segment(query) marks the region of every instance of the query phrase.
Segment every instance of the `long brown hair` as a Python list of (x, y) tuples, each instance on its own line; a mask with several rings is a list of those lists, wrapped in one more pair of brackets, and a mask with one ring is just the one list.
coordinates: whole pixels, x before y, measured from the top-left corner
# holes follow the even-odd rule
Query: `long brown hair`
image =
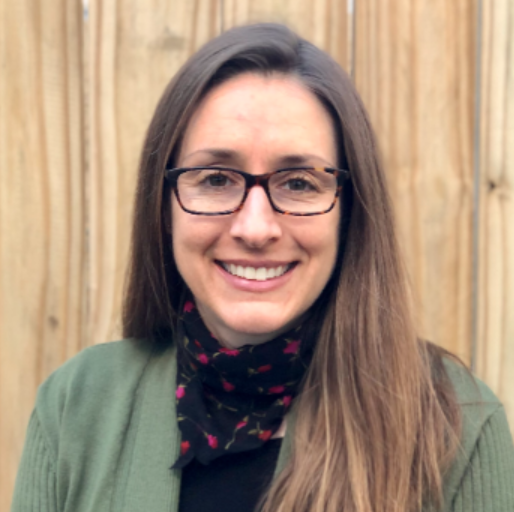
[(134, 218), (131, 259), (124, 305), (124, 336), (154, 340), (170, 340), (185, 287), (174, 262), (170, 229), (166, 228), (170, 193), (162, 179), (166, 163), (173, 162), (189, 119), (206, 92), (231, 77), (243, 73), (281, 73), (297, 77), (323, 103), (332, 116), (339, 141), (339, 164), (351, 170), (351, 182), (342, 199), (341, 245), (334, 275), (316, 306), (319, 319), (319, 334), (313, 359), (295, 405), (297, 413), (292, 454), (287, 466), (271, 485), (262, 505), (263, 512), (402, 512), (420, 510), (424, 502), (442, 506), (442, 473), (455, 454), (460, 426), (459, 410), (444, 370), (441, 350), (418, 340), (411, 311), (408, 288), (397, 244), (392, 209), (373, 131), (361, 101), (347, 74), (325, 53), (281, 25), (263, 24), (235, 28), (214, 39), (189, 59), (164, 91), (149, 128), (141, 157)]

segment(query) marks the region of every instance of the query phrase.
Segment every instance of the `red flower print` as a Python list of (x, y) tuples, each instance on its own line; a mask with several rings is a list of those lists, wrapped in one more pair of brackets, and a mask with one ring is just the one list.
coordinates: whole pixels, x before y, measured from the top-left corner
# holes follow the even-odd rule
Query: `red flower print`
[(272, 369), (272, 365), (270, 364), (266, 364), (268, 365), (261, 366), (256, 370), (260, 373), (268, 372)]
[(225, 391), (230, 392), (234, 390), (235, 388), (236, 387), (232, 384), (226, 381), (223, 381), (222, 384)]
[(176, 391), (176, 397), (177, 399), (181, 399), (184, 395), (185, 397), (185, 391), (184, 387), (180, 386), (179, 386)]
[(285, 387), (281, 385), (277, 386), (276, 386), (269, 388), (268, 393), (274, 394), (278, 394), (283, 392), (285, 391)]
[(189, 441), (183, 441), (182, 443), (181, 441), (180, 452), (181, 450), (181, 455), (184, 455), (189, 450), (190, 446), (190, 445)]
[(193, 302), (191, 301), (186, 301), (185, 305), (184, 303), (184, 307), (183, 311), (186, 313), (190, 313), (194, 308), (195, 307)]
[(284, 354), (297, 354), (299, 348), (300, 340), (297, 340), (289, 342), (287, 346), (283, 351)]
[(197, 358), (201, 364), (207, 365), (209, 362), (209, 361), (208, 357), (204, 354), (199, 354)]
[(288, 395), (285, 395), (282, 400), (285, 407), (289, 407), (290, 404), (292, 400), (292, 396)]
[(247, 421), (240, 421), (236, 426), (236, 430), (240, 429), (246, 426), (247, 425)]
[(270, 430), (265, 430), (260, 433), (258, 437), (262, 440), (264, 441), (268, 441), (270, 438), (272, 434), (272, 431)]
[(218, 441), (216, 437), (212, 435), (208, 434), (207, 437), (209, 446), (213, 449), (216, 449), (218, 445)]
[(194, 343), (198, 348), (202, 348), (202, 346), (198, 340), (195, 340)]
[(236, 349), (231, 349), (224, 347), (223, 347), (218, 351), (229, 356), (238, 356), (240, 352)]

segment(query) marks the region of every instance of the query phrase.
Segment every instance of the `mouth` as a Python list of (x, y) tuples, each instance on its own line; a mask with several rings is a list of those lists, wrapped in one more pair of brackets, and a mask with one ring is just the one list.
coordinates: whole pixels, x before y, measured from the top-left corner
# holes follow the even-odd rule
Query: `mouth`
[(294, 268), (297, 264), (297, 262), (292, 263), (275, 267), (257, 267), (237, 265), (231, 263), (227, 263), (219, 261), (215, 262), (228, 273), (234, 276), (253, 281), (266, 281), (280, 277)]

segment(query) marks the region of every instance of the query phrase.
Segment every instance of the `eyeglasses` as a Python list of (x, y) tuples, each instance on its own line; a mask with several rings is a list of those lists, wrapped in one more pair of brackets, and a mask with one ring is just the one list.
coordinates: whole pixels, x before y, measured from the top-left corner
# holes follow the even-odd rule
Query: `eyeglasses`
[(350, 171), (325, 167), (295, 167), (280, 169), (263, 175), (254, 175), (238, 170), (217, 166), (197, 167), (166, 169), (164, 175), (174, 189), (178, 202), (184, 211), (197, 215), (227, 215), (238, 211), (242, 208), (251, 187), (258, 185), (263, 187), (273, 209), (281, 214), (297, 216), (313, 216), (327, 213), (332, 210), (342, 189), (343, 182), (350, 178)]

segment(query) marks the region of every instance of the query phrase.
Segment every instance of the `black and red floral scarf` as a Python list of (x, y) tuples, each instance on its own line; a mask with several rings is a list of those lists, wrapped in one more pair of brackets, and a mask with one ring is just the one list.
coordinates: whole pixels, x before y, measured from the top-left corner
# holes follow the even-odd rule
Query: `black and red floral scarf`
[(312, 357), (312, 345), (302, 335), (302, 328), (298, 327), (268, 342), (258, 345), (249, 345), (236, 349), (224, 348), (210, 333), (203, 322), (193, 300), (187, 300), (184, 305), (178, 343), (177, 402), (177, 417), (181, 435), (180, 455), (172, 468), (184, 468), (194, 457), (204, 465), (225, 454), (241, 452), (258, 448), (268, 441), (279, 428), (290, 406)]

